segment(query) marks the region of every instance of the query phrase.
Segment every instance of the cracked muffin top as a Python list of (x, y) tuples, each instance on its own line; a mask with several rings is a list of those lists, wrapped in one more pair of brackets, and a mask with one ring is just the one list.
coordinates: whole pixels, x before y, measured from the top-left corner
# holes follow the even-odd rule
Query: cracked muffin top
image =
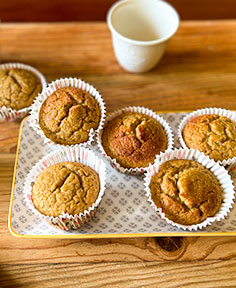
[(70, 145), (82, 143), (88, 141), (89, 135), (91, 128), (96, 129), (99, 125), (101, 114), (99, 104), (95, 98), (87, 92), (78, 88), (72, 87), (65, 87), (57, 90), (44, 101), (39, 112), (39, 124), (45, 135), (48, 138), (55, 143), (66, 145)]
[(189, 121), (184, 128), (182, 134), (185, 142), (188, 148), (197, 149), (217, 161), (219, 160), (222, 161), (236, 156), (236, 123), (227, 117), (211, 114), (199, 116)]
[(42, 91), (42, 86), (39, 78), (34, 74), (30, 71), (23, 69), (17, 69), (1, 70), (0, 68), (0, 107), (5, 106), (12, 109), (19, 110), (30, 106), (37, 95), (39, 93)]
[(201, 223), (208, 217), (214, 216), (218, 211), (221, 205), (222, 197), (222, 190), (218, 180), (214, 174), (199, 163), (192, 160), (171, 160), (162, 164), (156, 174), (151, 177), (150, 188), (152, 199), (157, 207), (161, 208), (167, 218), (177, 223), (185, 225), (191, 225)]
[(44, 170), (37, 178), (33, 186), (32, 193), (32, 200), (34, 205), (39, 212), (47, 216), (52, 216), (56, 217), (62, 214), (63, 212), (72, 215), (82, 213), (94, 204), (100, 191), (100, 184), (98, 175), (94, 170), (87, 166), (76, 162), (61, 162), (53, 165)]
[(164, 129), (158, 121), (147, 115), (134, 112), (126, 112), (119, 115), (112, 120), (108, 122), (103, 131), (102, 140), (102, 144), (108, 156), (115, 158), (120, 165), (127, 168), (145, 167), (154, 162), (156, 155), (166, 150), (167, 146), (167, 136)]

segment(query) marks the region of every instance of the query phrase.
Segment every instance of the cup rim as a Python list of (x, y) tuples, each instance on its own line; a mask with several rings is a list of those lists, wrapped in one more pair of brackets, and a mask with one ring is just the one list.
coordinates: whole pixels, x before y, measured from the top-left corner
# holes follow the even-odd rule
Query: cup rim
[(177, 24), (175, 28), (171, 33), (167, 34), (167, 36), (163, 37), (160, 39), (148, 41), (143, 41), (131, 39), (119, 33), (113, 26), (111, 19), (111, 17), (115, 9), (119, 6), (126, 3), (132, 1), (130, 0), (119, 0), (112, 5), (108, 11), (107, 16), (107, 23), (110, 30), (113, 33), (118, 37), (123, 40), (131, 44), (142, 46), (149, 46), (157, 44), (160, 44), (166, 41), (172, 37), (176, 32), (179, 26), (180, 21), (180, 17), (178, 13), (174, 7), (168, 3), (162, 0), (155, 0), (162, 3), (160, 4), (163, 5), (164, 5), (174, 13), (177, 19)]

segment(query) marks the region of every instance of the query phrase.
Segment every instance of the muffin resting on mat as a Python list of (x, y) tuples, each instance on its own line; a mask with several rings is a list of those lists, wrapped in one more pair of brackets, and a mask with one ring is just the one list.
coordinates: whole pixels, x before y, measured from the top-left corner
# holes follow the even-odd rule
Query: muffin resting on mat
[(0, 107), (5, 106), (8, 108), (11, 108), (15, 110), (19, 110), (30, 106), (38, 94), (42, 91), (42, 87), (40, 79), (36, 75), (30, 71), (23, 69), (12, 68), (7, 70), (0, 70)]
[(65, 87), (57, 90), (46, 99), (42, 105), (39, 114), (39, 124), (46, 137), (53, 141), (54, 143), (66, 145), (70, 145), (82, 143), (88, 141), (90, 130), (98, 127), (101, 115), (99, 104), (93, 96), (87, 92), (75, 87)]
[(233, 158), (236, 154), (236, 123), (230, 119), (226, 117), (218, 115), (212, 114), (208, 114), (200, 116), (194, 118), (187, 123), (182, 132), (183, 139), (188, 148), (196, 149), (202, 152), (217, 161), (219, 160), (222, 161), (225, 159)]
[(103, 131), (102, 140), (102, 144), (107, 155), (113, 158), (115, 158), (120, 165), (127, 168), (145, 167), (154, 162), (156, 155), (166, 150), (168, 143), (166, 132), (162, 126), (158, 121), (147, 115), (135, 112), (126, 112), (119, 115), (107, 123)]
[(174, 222), (185, 225), (191, 225), (201, 223), (208, 217), (214, 216), (220, 208), (222, 200), (222, 190), (219, 182), (215, 175), (209, 170), (196, 161), (190, 160), (171, 160), (162, 164), (156, 174), (152, 176), (150, 184), (151, 197), (157, 208), (161, 208), (167, 218), (168, 218)]
[(47, 216), (52, 216), (57, 217), (63, 213), (67, 213), (73, 215), (82, 213), (94, 204), (93, 203), (97, 200), (100, 189), (99, 175), (91, 168), (78, 162), (61, 162), (53, 165), (44, 170), (37, 178), (33, 186), (32, 193), (32, 200), (35, 207), (39, 212)]

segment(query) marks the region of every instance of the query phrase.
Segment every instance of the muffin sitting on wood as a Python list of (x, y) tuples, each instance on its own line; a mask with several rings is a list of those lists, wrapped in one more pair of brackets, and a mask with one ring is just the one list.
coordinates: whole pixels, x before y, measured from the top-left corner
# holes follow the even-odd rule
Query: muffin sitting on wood
[(107, 123), (103, 131), (102, 138), (102, 144), (107, 155), (114, 159), (123, 167), (130, 168), (145, 167), (154, 162), (156, 155), (166, 150), (168, 145), (168, 139), (165, 130), (159, 122), (150, 116), (141, 113), (133, 112), (126, 112), (119, 115)]
[(4, 106), (8, 108), (11, 108), (15, 110), (19, 110), (30, 106), (36, 97), (42, 90), (41, 80), (33, 73), (31, 71), (23, 69), (11, 68), (13, 69), (4, 70), (0, 69), (0, 107)]
[(65, 87), (57, 90), (48, 97), (42, 104), (39, 114), (39, 124), (46, 137), (53, 141), (54, 143), (66, 145), (70, 145), (82, 143), (88, 141), (90, 130), (98, 127), (100, 121), (101, 115), (99, 104), (95, 98), (89, 92), (73, 87)]

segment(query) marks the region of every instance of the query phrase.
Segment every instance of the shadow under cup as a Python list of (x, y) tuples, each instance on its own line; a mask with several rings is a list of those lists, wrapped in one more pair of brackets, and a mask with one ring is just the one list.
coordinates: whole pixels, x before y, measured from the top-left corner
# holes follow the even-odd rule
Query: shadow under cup
[(164, 1), (156, 0), (124, 0), (116, 3), (111, 7), (108, 13), (107, 18), (108, 25), (112, 33), (113, 47), (118, 61), (122, 67), (130, 72), (144, 72), (153, 68), (158, 62), (162, 56), (166, 47), (168, 41), (177, 30), (179, 23), (179, 17), (174, 8)]

